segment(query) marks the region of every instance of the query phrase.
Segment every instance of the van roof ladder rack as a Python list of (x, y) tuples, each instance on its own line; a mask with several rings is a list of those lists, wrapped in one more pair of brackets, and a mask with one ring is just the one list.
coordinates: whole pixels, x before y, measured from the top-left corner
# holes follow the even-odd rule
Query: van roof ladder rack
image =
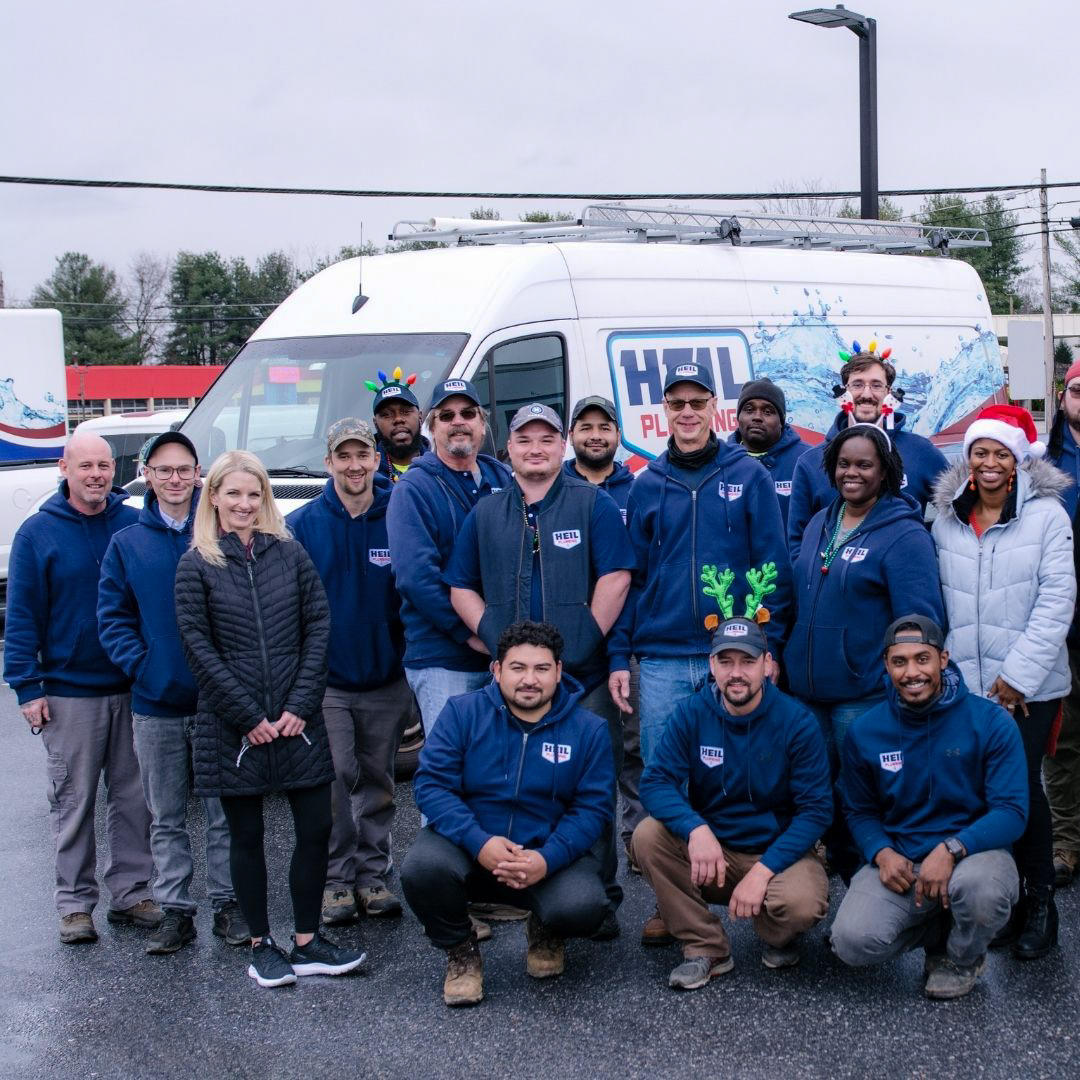
[(990, 247), (990, 240), (985, 228), (948, 228), (911, 222), (806, 216), (802, 217), (757, 213), (726, 214), (623, 204), (594, 204), (584, 207), (579, 218), (570, 221), (520, 222), (443, 218), (398, 222), (388, 239), (395, 242), (418, 241), (473, 245), (583, 241), (705, 243), (728, 243), (734, 246), (769, 246), (821, 250), (856, 250), (891, 253), (936, 251), (944, 255), (953, 249)]

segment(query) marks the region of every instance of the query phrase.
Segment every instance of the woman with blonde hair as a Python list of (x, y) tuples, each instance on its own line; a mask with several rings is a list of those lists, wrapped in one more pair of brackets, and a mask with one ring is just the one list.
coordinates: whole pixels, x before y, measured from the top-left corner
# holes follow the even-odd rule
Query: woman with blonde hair
[[(233, 450), (218, 457), (206, 477), (193, 528), (192, 548), (180, 559), (175, 585), (178, 626), (199, 691), (194, 760), (196, 793), (220, 798), (231, 832), (231, 868), (234, 890), (252, 934), (252, 959), (247, 973), (263, 987), (294, 983), (298, 975), (341, 974), (361, 966), (365, 954), (339, 948), (318, 932), (331, 826), (331, 784), (334, 774), (321, 708), (327, 669), (330, 615), (321, 580), (302, 546), (292, 540), (274, 500), (267, 472), (254, 454)], [(296, 839), (289, 875), (295, 925), (295, 944), (287, 956), (270, 935), (267, 908), (267, 878), (263, 844), (263, 798), (270, 792), (284, 792), (290, 804)]]

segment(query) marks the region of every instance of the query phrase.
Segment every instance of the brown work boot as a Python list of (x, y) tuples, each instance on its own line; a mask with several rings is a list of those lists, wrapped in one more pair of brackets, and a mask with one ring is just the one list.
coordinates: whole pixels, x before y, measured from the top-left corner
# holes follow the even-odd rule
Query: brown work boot
[(643, 926), (641, 934), (641, 944), (647, 946), (666, 946), (674, 943), (675, 938), (668, 930), (657, 907)]
[(352, 890), (344, 889), (326, 888), (323, 892), (321, 912), (321, 920), (324, 925), (335, 926), (351, 922), (357, 918), (358, 912), (358, 906)]
[(565, 967), (565, 944), (563, 939), (555, 936), (551, 932), (535, 915), (530, 914), (526, 924), (527, 950), (527, 975), (538, 979), (554, 977), (563, 974)]
[(483, 966), (482, 957), (475, 937), (471, 933), (465, 942), (447, 951), (447, 970), (444, 982), (443, 995), (444, 1002), (447, 1006), (456, 1007), (473, 1005), (483, 1001)]
[(1053, 852), (1054, 886), (1060, 888), (1069, 885), (1073, 880), (1080, 865), (1080, 852), (1066, 849), (1055, 848)]
[(98, 936), (91, 915), (85, 912), (76, 912), (60, 917), (60, 942), (67, 944), (92, 943), (98, 941)]
[(492, 936), (492, 930), (489, 924), (480, 920), (474, 916), (470, 915), (470, 920), (473, 934), (478, 942), (489, 940)]
[(108, 923), (116, 925), (131, 925), (146, 929), (156, 929), (160, 924), (164, 914), (161, 908), (150, 899), (146, 899), (128, 908), (124, 909), (109, 908), (107, 915)]

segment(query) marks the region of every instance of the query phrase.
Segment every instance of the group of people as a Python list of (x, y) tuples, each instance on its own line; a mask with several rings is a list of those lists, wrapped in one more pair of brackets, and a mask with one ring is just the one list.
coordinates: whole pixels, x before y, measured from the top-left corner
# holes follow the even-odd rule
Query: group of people
[[(849, 885), (827, 934), (841, 961), (862, 966), (923, 947), (928, 997), (957, 998), (973, 989), (989, 948), (1008, 945), (1020, 960), (1043, 957), (1058, 940), (1054, 892), (1080, 865), (1080, 729), (1073, 527), (1080, 467), (1080, 364), (1070, 368), (1047, 452), (1024, 409), (991, 405), (968, 427), (956, 465), (906, 427), (889, 352), (870, 344), (842, 354), (837, 419), (821, 445), (810, 449), (787, 422), (784, 392), (765, 378), (742, 385), (732, 437), (718, 440), (713, 372), (692, 360), (671, 365), (663, 385), (669, 447), (635, 477), (618, 461), (619, 411), (602, 395), (574, 403), (567, 426), (548, 404), (526, 403), (510, 418), (504, 456), (483, 454), (489, 416), (468, 379), (438, 383), (425, 414), (400, 368), (374, 384), (373, 425), (347, 416), (327, 430), (324, 493), (284, 519), (260, 460), (243, 450), (223, 453), (202, 476), (195, 446), (179, 431), (161, 434), (143, 450), (143, 510), (126, 507), (105, 441), (76, 432), (64, 452), (61, 490), (19, 529), (11, 557), (4, 675), (45, 747), (62, 942), (95, 941), (94, 794), (104, 771), (108, 803), (110, 921), (148, 928), (148, 953), (174, 953), (196, 937), (188, 811), (189, 761), (206, 811), (207, 885), (215, 935), (252, 947), (248, 974), (264, 987), (359, 969), (365, 955), (331, 942), (320, 927), (403, 912), (391, 887), (394, 758), (405, 727), (419, 712), (426, 738), (413, 788), (422, 826), (399, 867), (403, 897), (448, 962), (442, 995), (449, 1006), (482, 1001), (484, 916), (526, 915), (527, 972), (538, 979), (563, 973), (566, 938), (618, 935), (620, 847), (657, 896), (641, 942), (683, 948), (668, 984), (696, 990), (735, 966), (719, 906), (754, 923), (768, 969), (797, 964), (800, 938), (829, 914), (828, 870)], [(288, 950), (270, 935), (262, 803), (270, 792), (287, 794), (296, 836), (289, 872), (295, 931)]]

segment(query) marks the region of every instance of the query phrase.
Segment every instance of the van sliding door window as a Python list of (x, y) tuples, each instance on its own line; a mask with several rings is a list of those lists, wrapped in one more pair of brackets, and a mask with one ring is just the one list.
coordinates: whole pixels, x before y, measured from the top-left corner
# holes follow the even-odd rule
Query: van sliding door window
[(517, 409), (526, 404), (537, 402), (549, 405), (565, 420), (566, 414), (565, 390), (565, 343), (562, 335), (550, 334), (505, 342), (490, 349), (485, 355), (472, 379), (482, 402), (491, 411), (491, 426), (495, 446), (502, 458), (508, 435), (509, 423)]

